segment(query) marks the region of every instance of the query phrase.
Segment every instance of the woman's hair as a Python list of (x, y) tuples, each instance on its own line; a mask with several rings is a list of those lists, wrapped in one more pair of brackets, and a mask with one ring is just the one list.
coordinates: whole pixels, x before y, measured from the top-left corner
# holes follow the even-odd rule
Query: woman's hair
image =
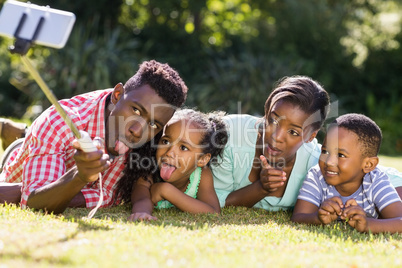
[(265, 116), (267, 117), (270, 113), (272, 108), (277, 102), (282, 101), (288, 102), (299, 107), (301, 110), (310, 115), (310, 117), (306, 122), (307, 124), (312, 126), (313, 130), (319, 130), (323, 125), (329, 110), (329, 95), (320, 84), (309, 77), (303, 76), (294, 76), (290, 77), (285, 77), (279, 80), (275, 88), (271, 93), (265, 103)]
[[(226, 123), (224, 122), (222, 118), (225, 114), (222, 112), (212, 112), (207, 114), (191, 109), (185, 109), (174, 112), (175, 113), (171, 120), (184, 119), (191, 123), (194, 123), (197, 128), (202, 130), (203, 135), (199, 145), (201, 147), (204, 154), (211, 153), (211, 160), (207, 163), (208, 167), (212, 163), (217, 163), (218, 157), (221, 157), (225, 146), (228, 140), (228, 135)], [(124, 202), (131, 202), (131, 193), (134, 183), (140, 178), (147, 178), (151, 175), (156, 181), (159, 181), (158, 166), (155, 157), (157, 146), (155, 146), (163, 133), (159, 133), (154, 140), (154, 145), (151, 141), (138, 148), (131, 151), (124, 170), (124, 174), (117, 184), (117, 192), (116, 201), (119, 196)]]

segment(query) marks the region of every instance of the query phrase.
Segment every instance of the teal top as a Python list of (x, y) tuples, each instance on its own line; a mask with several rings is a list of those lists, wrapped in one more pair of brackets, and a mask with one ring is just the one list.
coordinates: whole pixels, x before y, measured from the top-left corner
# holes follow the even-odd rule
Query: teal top
[[(201, 178), (201, 175), (202, 171), (201, 167), (197, 167), (194, 172), (190, 175), (189, 182), (189, 183), (185, 192), (184, 193), (191, 197), (192, 197), (196, 199), (197, 197), (198, 189)], [(176, 207), (168, 201), (166, 200), (160, 200), (155, 207), (157, 209), (163, 209), (167, 208)]]
[[(224, 151), (222, 158), (218, 159), (218, 164), (211, 167), (213, 173), (214, 185), (221, 207), (225, 206), (227, 196), (232, 192), (242, 188), (251, 184), (249, 176), (253, 163), (258, 132), (259, 118), (253, 116), (242, 114), (244, 115), (228, 115), (223, 118), (228, 125), (229, 133), (229, 139)], [(278, 197), (270, 196), (266, 197), (253, 206), (257, 208), (262, 208), (269, 211), (287, 210), (294, 207), (300, 189), (309, 169), (317, 164), (321, 151), (321, 146), (315, 138), (313, 141), (304, 144), (298, 149), (294, 166), (289, 178), (283, 197)], [(395, 169), (380, 167), (387, 173), (394, 187), (402, 186), (402, 174)]]

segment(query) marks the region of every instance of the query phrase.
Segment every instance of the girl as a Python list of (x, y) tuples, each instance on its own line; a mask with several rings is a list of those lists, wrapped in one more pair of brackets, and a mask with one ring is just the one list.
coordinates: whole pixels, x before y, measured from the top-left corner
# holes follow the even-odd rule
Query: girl
[[(214, 113), (206, 114), (189, 109), (185, 109), (177, 112), (165, 127), (156, 150), (155, 156), (156, 160), (150, 161), (151, 165), (142, 164), (134, 168), (126, 168), (127, 173), (124, 180), (133, 182), (133, 190), (130, 197), (133, 204), (133, 210), (129, 220), (142, 220), (157, 219), (151, 215), (154, 206), (159, 209), (176, 207), (183, 211), (194, 213), (220, 213), (220, 208), (213, 184), (213, 178), (209, 163), (215, 163), (222, 152), (228, 138), (225, 124), (222, 120), (222, 113)], [(125, 202), (129, 199), (127, 194), (129, 186), (123, 195)], [(157, 172), (153, 172), (150, 168), (157, 166)]]

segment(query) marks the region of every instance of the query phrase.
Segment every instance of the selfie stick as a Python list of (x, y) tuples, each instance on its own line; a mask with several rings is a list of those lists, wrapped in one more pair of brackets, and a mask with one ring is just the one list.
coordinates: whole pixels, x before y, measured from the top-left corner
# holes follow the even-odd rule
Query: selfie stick
[[(45, 20), (45, 16), (41, 16), (31, 39), (21, 38), (20, 36), (20, 32), (27, 18), (27, 12), (24, 12), (14, 33), (16, 40), (14, 45), (9, 47), (10, 53), (20, 54), (22, 61), (32, 76), (44, 93), (51, 104), (53, 104), (55, 108), (72, 132), (78, 141), (82, 150), (87, 153), (96, 151), (98, 150), (94, 143), (87, 132), (78, 129), (74, 124), (66, 112), (62, 107), (53, 93), (49, 88), (37, 71), (25, 55), (35, 40), (36, 40), (39, 33)], [(94, 215), (98, 208), (103, 204), (103, 199), (102, 174), (99, 172), (99, 191), (100, 189), (99, 199), (97, 205), (89, 212), (88, 217), (90, 220)]]
[(53, 93), (41, 77), (29, 60), (25, 55), (33, 43), (36, 39), (39, 33), (45, 19), (43, 16), (40, 19), (31, 40), (23, 39), (19, 37), (20, 32), (25, 22), (27, 16), (24, 12), (15, 31), (14, 35), (16, 39), (14, 46), (9, 47), (10, 52), (14, 54), (15, 53), (21, 55), (21, 59), (24, 64), (27, 68), (29, 72), (42, 90), (50, 102), (50, 103), (54, 105), (57, 111), (61, 116), (67, 125), (71, 130), (78, 141), (82, 150), (85, 152), (89, 152), (98, 151), (92, 140), (87, 132), (78, 130), (78, 129), (74, 124), (71, 119), (62, 107)]

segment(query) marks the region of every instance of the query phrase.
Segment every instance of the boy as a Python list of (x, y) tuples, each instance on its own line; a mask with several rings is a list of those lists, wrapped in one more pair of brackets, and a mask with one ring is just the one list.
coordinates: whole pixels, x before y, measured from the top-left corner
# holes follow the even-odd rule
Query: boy
[(377, 156), (382, 138), (381, 130), (372, 120), (362, 114), (346, 114), (338, 118), (330, 125), (323, 144), (319, 164), (310, 170), (300, 190), (291, 220), (295, 222), (313, 224), (328, 224), (336, 220), (347, 220), (348, 224), (360, 232), (370, 232), (374, 233), (385, 232), (402, 232), (402, 203), (397, 193), (391, 184), (386, 174), (379, 170), (377, 166), (379, 160)]
[[(3, 171), (0, 175), (0, 180), (9, 183), (22, 182), (21, 195), (21, 206), (45, 210), (49, 212), (60, 213), (64, 211), (67, 206), (84, 206), (91, 208), (95, 207), (100, 197), (98, 175), (102, 173), (104, 197), (102, 207), (115, 205), (116, 185), (121, 177), (128, 155), (128, 149), (137, 148), (153, 139), (156, 134), (160, 132), (172, 116), (176, 108), (181, 106), (185, 101), (187, 93), (187, 87), (176, 71), (167, 64), (162, 64), (152, 60), (141, 64), (139, 70), (124, 84), (119, 83), (112, 89), (100, 90), (76, 96), (68, 100), (60, 101), (78, 129), (86, 131), (92, 139), (99, 137), (105, 141), (105, 146), (94, 152), (86, 153), (81, 150), (72, 133), (55, 109), (51, 107), (41, 114), (29, 128), (24, 141), (19, 150), (13, 151), (5, 165)], [(2, 186), (0, 190), (0, 201), (8, 201), (4, 196), (10, 187)], [(15, 187), (19, 190), (21, 185), (17, 183)], [(7, 195), (16, 196), (12, 193)]]

